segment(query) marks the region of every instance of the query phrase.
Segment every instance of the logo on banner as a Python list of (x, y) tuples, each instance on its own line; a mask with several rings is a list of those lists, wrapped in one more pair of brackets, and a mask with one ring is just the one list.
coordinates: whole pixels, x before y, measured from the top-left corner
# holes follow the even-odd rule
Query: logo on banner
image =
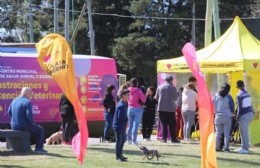
[(253, 66), (256, 70), (258, 66), (258, 63), (256, 61), (254, 64), (253, 62)]
[(172, 65), (171, 64), (167, 64), (167, 68), (170, 69), (171, 69)]

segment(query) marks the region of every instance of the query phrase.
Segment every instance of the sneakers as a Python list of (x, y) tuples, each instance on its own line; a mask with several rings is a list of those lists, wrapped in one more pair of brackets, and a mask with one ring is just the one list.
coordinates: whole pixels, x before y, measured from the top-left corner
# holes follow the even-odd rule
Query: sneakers
[(116, 157), (116, 161), (121, 162), (126, 162), (127, 160), (128, 159), (124, 159), (121, 155), (121, 157)]
[(121, 158), (125, 160), (128, 160), (128, 158), (123, 156), (122, 154)]
[(235, 150), (237, 153), (242, 154), (249, 154), (249, 151), (242, 148), (237, 149), (239, 150)]
[(132, 140), (127, 140), (127, 144), (130, 145), (132, 144)]
[(167, 140), (163, 139), (159, 142), (163, 143), (167, 143)]
[(39, 154), (47, 154), (48, 152), (46, 150), (42, 149), (35, 149), (35, 152)]
[(103, 143), (111, 143), (111, 141), (107, 139), (105, 139), (104, 138)]
[(171, 143), (180, 143), (180, 141), (176, 139), (175, 140), (171, 140)]
[(132, 145), (138, 145), (140, 144), (136, 141), (132, 141)]
[(222, 149), (216, 149), (217, 152), (222, 152)]
[(148, 141), (145, 137), (143, 140), (144, 142)]
[(230, 152), (230, 149), (226, 148), (228, 149), (224, 149), (224, 152)]

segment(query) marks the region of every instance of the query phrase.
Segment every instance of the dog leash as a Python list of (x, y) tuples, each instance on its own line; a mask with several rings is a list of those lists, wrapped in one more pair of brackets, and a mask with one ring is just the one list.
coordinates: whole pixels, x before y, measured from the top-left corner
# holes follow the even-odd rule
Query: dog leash
[(137, 143), (133, 141), (134, 145), (135, 144), (140, 150), (141, 148)]

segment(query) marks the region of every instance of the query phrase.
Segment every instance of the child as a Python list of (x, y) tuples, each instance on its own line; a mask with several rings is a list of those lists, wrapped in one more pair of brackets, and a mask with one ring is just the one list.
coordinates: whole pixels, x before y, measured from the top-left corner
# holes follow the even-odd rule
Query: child
[(143, 106), (143, 111), (142, 124), (142, 128), (143, 140), (146, 141), (150, 141), (150, 137), (152, 133), (153, 129), (153, 126), (155, 118), (155, 107), (157, 103), (157, 101), (153, 98), (155, 95), (156, 90), (155, 87), (151, 86), (149, 86), (147, 90), (146, 97), (147, 97), (146, 100), (145, 104)]
[(123, 156), (122, 152), (124, 144), (126, 140), (126, 127), (128, 119), (127, 116), (127, 103), (129, 99), (129, 91), (125, 89), (124, 89), (120, 91), (120, 100), (117, 104), (113, 120), (113, 128), (115, 132), (116, 140), (116, 160), (121, 162), (123, 161), (127, 161), (127, 158)]

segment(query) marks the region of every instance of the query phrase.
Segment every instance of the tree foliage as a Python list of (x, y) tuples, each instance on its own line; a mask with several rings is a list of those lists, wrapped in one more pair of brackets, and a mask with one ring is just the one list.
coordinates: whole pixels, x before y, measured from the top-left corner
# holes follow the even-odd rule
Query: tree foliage
[[(191, 18), (192, 6), (194, 2), (196, 6), (196, 18), (205, 18), (206, 6), (206, 0), (96, 0), (92, 0), (93, 23), (95, 35), (95, 44), (96, 54), (109, 57), (114, 57), (117, 63), (119, 72), (127, 74), (129, 78), (135, 76), (141, 78), (149, 84), (156, 82), (156, 61), (159, 59), (171, 58), (181, 55), (181, 48), (186, 42), (191, 41), (191, 37), (192, 21), (181, 19), (177, 20), (168, 18)], [(0, 30), (3, 29), (10, 34), (15, 31), (18, 36), (0, 36), (2, 42), (29, 42), (29, 0), (6, 0), (0, 2), (0, 11), (1, 15), (0, 22)], [(43, 36), (48, 33), (53, 32), (53, 0), (32, 0), (34, 41), (36, 42)], [(232, 18), (237, 15), (243, 17), (255, 16), (260, 3), (258, 0), (219, 0), (219, 12), (220, 18)], [(80, 24), (78, 35), (75, 40), (76, 49), (75, 53), (86, 54), (90, 54), (88, 31), (88, 20), (86, 14)], [(196, 20), (196, 46), (199, 50), (204, 44), (204, 21)], [(85, 1), (79, 0), (74, 0), (74, 11), (70, 11), (70, 38), (73, 32), (72, 13), (77, 21), (79, 15)], [(64, 0), (59, 0), (59, 34), (64, 35), (64, 10), (65, 5)], [(221, 20), (221, 25), (224, 24), (226, 29), (232, 21)], [(108, 14), (116, 14), (130, 17), (120, 17)]]

